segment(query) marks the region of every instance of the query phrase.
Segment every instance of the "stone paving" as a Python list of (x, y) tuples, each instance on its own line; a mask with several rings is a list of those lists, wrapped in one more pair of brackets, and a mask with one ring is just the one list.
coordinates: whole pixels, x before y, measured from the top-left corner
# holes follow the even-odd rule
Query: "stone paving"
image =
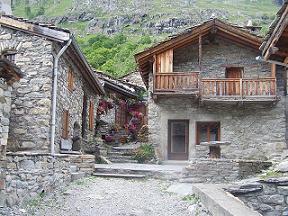
[(30, 208), (23, 209), (15, 215), (20, 215), (53, 216), (57, 215), (74, 216), (93, 216), (97, 215), (106, 216), (164, 216), (182, 216), (189, 215), (193, 216), (197, 215), (208, 216), (209, 214), (199, 202), (192, 199), (184, 199), (185, 195), (172, 192), (168, 192), (167, 189), (173, 183), (169, 181), (151, 180), (136, 180), (113, 179), (95, 178), (91, 177), (86, 179), (78, 180), (71, 185), (63, 192), (58, 192), (44, 198), (29, 202)]

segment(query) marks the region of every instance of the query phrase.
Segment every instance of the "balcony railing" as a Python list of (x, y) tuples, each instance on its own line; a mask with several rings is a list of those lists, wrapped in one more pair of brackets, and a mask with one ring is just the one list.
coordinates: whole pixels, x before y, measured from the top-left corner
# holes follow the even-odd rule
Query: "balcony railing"
[(227, 78), (225, 79), (201, 79), (201, 97), (238, 97), (244, 98), (251, 97), (261, 97), (276, 96), (276, 78), (269, 78), (249, 79), (245, 78), (241, 79), (233, 79)]
[(199, 72), (184, 72), (186, 73), (180, 72), (174, 72), (172, 73), (158, 73), (155, 75), (154, 86), (154, 90), (157, 91), (168, 91), (166, 92), (172, 91), (170, 92), (177, 91), (192, 91), (199, 88), (198, 83), (199, 85)]

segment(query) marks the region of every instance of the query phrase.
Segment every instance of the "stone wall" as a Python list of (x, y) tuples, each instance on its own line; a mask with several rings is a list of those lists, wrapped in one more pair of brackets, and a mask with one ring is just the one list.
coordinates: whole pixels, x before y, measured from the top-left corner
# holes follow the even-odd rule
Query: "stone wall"
[[(57, 112), (56, 135), (56, 143), (60, 144), (55, 147), (59, 150), (62, 141), (62, 132), (63, 114), (64, 110), (69, 110), (69, 136), (68, 140), (64, 141), (66, 147), (69, 146), (70, 150), (72, 149), (73, 138), (78, 132), (82, 138), (82, 143), (81, 151), (87, 152), (91, 152), (91, 148), (96, 144), (94, 139), (95, 131), (95, 127), (90, 131), (88, 126), (89, 122), (89, 104), (92, 100), (94, 104), (94, 127), (96, 123), (96, 117), (99, 97), (97, 95), (89, 86), (87, 82), (82, 77), (79, 70), (72, 62), (67, 60), (65, 56), (60, 60), (59, 77), (58, 83), (57, 104)], [(73, 90), (68, 90), (68, 71), (71, 70), (73, 74), (74, 80), (74, 86)], [(82, 120), (83, 110), (83, 106), (84, 94), (86, 97), (86, 119), (84, 127), (84, 136), (82, 136), (83, 118)], [(76, 133), (75, 128), (75, 123), (80, 127)]]
[(265, 170), (273, 164), (270, 162), (255, 161), (241, 160), (214, 159), (198, 159), (196, 160), (191, 160), (188, 166), (183, 169), (181, 181), (185, 182), (194, 183), (206, 182), (213, 183), (217, 183), (230, 182), (249, 177), (261, 172), (264, 168)]
[(5, 190), (6, 168), (7, 167), (6, 154), (7, 143), (9, 128), (9, 122), (11, 106), (11, 95), (12, 87), (6, 84), (8, 83), (3, 79), (0, 79), (0, 206), (5, 202), (4, 198)]
[(270, 178), (262, 180), (256, 182), (252, 182), (246, 181), (248, 182), (228, 187), (227, 190), (235, 196), (239, 198), (248, 206), (260, 213), (264, 216), (284, 216), (288, 215), (288, 178), (282, 177), (277, 178)]
[[(259, 54), (259, 51), (254, 49), (237, 45), (226, 40), (218, 37), (216, 37), (214, 43), (203, 44), (202, 49), (202, 64), (201, 77), (206, 78), (225, 78), (225, 68), (230, 66), (239, 67), (244, 67), (244, 72), (243, 77), (247, 78), (270, 77), (271, 75), (271, 68), (270, 64), (264, 63), (256, 60), (256, 58)], [(174, 51), (173, 69), (175, 72), (196, 71), (200, 71), (198, 63), (198, 44), (190, 45), (176, 49)]]
[(33, 36), (22, 32), (9, 29), (2, 26), (0, 28), (0, 42), (4, 49), (5, 50), (16, 50), (15, 63), (20, 69), (25, 77), (18, 82), (13, 84), (12, 99), (12, 106), (10, 122), (10, 127), (8, 143), (8, 150), (16, 151), (17, 150), (33, 150), (41, 152), (48, 151), (50, 124), (51, 90), (51, 80), (53, 68), (52, 43), (49, 41), (37, 36)]
[(46, 193), (62, 187), (66, 185), (75, 178), (77, 174), (90, 175), (93, 171), (95, 156), (91, 155), (56, 155), (54, 159), (50, 154), (34, 153), (7, 153), (7, 165), (5, 186), (0, 197), (0, 206), (7, 206), (11, 207), (15, 205), (19, 205), (24, 202), (28, 201), (38, 196), (42, 193)]

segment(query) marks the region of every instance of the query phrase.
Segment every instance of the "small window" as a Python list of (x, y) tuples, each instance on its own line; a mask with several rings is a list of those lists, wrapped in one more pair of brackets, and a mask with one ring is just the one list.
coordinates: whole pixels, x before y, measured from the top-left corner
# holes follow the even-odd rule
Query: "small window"
[(94, 103), (91, 99), (89, 106), (89, 130), (91, 130), (92, 132), (94, 125)]
[(220, 123), (218, 122), (197, 122), (197, 137), (196, 144), (198, 145), (202, 142), (219, 141), (220, 141)]
[(10, 62), (15, 63), (16, 52), (14, 51), (7, 51), (3, 53), (2, 57), (3, 57), (10, 61)]
[(68, 110), (64, 110), (63, 115), (63, 123), (62, 134), (62, 138), (64, 139), (68, 139), (69, 133), (69, 112)]
[(72, 69), (70, 68), (68, 72), (68, 76), (67, 80), (68, 84), (68, 89), (69, 91), (73, 91), (74, 87), (74, 77)]

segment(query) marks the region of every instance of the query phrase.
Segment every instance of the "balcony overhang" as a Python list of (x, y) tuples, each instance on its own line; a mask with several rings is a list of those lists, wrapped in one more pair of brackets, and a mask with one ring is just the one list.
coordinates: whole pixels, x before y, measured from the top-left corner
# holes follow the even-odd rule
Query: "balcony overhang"
[(281, 98), (280, 96), (272, 95), (270, 96), (249, 96), (245, 97), (237, 96), (220, 96), (208, 97), (204, 97), (202, 96), (200, 100), (202, 106), (203, 105), (208, 105), (206, 106), (213, 105), (224, 105), (241, 106), (258, 104), (265, 105), (275, 105), (279, 100), (280, 102)]

